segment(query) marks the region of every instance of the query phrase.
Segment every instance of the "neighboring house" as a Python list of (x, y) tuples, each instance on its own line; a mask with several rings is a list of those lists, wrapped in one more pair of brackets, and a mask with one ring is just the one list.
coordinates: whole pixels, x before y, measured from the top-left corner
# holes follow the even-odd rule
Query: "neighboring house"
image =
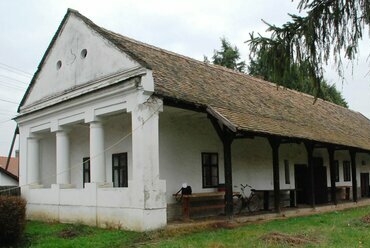
[(17, 186), (18, 184), (19, 161), (18, 157), (11, 157), (9, 163), (8, 167), (6, 167), (8, 157), (2, 156), (0, 156), (0, 186)]
[(20, 132), (20, 183), (23, 195), (27, 200), (27, 218), (83, 223), (105, 227), (119, 227), (135, 230), (149, 230), (163, 227), (175, 216), (179, 207), (172, 195), (186, 182), (192, 186), (193, 192), (215, 192), (220, 183), (226, 186), (226, 215), (232, 215), (232, 186), (247, 183), (260, 190), (272, 191), (275, 211), (280, 212), (282, 190), (297, 190), (297, 203), (313, 205), (339, 200), (336, 190), (345, 187), (351, 190), (348, 195), (354, 201), (369, 195), (370, 151), (370, 121), (359, 113), (319, 99), (315, 102), (312, 96), (279, 87), (274, 84), (218, 66), (208, 64), (121, 36), (98, 26), (74, 10), (68, 10), (39, 65), (19, 108), (19, 114), (16, 118)]

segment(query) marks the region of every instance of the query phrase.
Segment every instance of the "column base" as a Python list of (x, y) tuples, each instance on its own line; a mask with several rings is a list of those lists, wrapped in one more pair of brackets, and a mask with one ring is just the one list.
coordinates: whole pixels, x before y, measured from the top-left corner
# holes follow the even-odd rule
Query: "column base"
[(92, 183), (87, 183), (83, 184), (85, 185), (85, 188), (89, 188), (93, 187), (100, 188), (111, 188), (113, 187), (113, 183), (111, 182), (90, 182)]
[(53, 189), (68, 189), (75, 188), (75, 185), (73, 184), (52, 184), (51, 187)]
[(44, 185), (40, 184), (32, 184), (25, 186), (25, 188), (32, 189), (37, 189), (44, 188)]

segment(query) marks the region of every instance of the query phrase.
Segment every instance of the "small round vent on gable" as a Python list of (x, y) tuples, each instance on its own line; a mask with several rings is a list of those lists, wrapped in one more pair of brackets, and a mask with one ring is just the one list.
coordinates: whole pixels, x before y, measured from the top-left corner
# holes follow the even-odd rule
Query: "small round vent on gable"
[(81, 49), (81, 54), (80, 54), (82, 59), (86, 58), (87, 54), (87, 49), (83, 49), (82, 51)]
[(58, 70), (62, 67), (62, 63), (60, 59), (56, 64), (57, 71)]

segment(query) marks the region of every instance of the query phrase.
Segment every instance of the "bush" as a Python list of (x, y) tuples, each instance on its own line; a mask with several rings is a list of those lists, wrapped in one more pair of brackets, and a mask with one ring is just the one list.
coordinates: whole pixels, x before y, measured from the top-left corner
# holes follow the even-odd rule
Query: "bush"
[(2, 245), (15, 244), (19, 242), (23, 235), (24, 230), (26, 221), (25, 220), (26, 202), (23, 198), (15, 196), (0, 196), (0, 246)]

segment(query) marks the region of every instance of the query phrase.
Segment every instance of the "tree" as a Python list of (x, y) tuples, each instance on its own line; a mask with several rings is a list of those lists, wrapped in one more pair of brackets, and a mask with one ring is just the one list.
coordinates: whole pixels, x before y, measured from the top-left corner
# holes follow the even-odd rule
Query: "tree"
[(362, 39), (365, 28), (369, 26), (370, 22), (370, 0), (299, 0), (298, 9), (307, 13), (306, 16), (290, 15), (293, 19), (280, 27), (266, 23), (268, 27), (267, 31), (271, 32), (271, 37), (255, 36), (252, 32), (248, 41), (251, 53), (250, 57), (255, 59), (256, 57), (269, 55), (272, 59), (263, 61), (269, 64), (268, 68), (272, 70), (271, 75), (277, 75), (280, 77), (284, 77), (289, 74), (292, 66), (298, 65), (300, 69), (306, 70), (311, 81), (319, 94), (323, 80), (323, 66), (328, 63), (329, 59), (333, 59), (337, 67), (338, 75), (343, 76), (342, 56), (353, 61), (358, 53), (359, 41)]
[[(348, 104), (347, 103), (339, 91), (332, 85), (328, 84), (325, 80), (321, 79), (320, 83), (321, 87), (320, 91), (312, 83), (310, 76), (309, 62), (305, 61), (300, 64), (294, 63), (289, 65), (288, 70), (280, 70), (273, 66), (278, 66), (282, 65), (279, 63), (280, 57), (271, 57), (275, 56), (273, 50), (272, 52), (270, 47), (269, 49), (261, 49), (255, 58), (250, 58), (250, 63), (248, 67), (249, 74), (261, 77), (265, 80), (273, 82), (285, 87), (309, 94), (348, 108)], [(275, 63), (270, 63), (272, 59)]]
[[(246, 66), (245, 61), (240, 61), (240, 54), (238, 49), (235, 45), (234, 47), (228, 42), (226, 38), (221, 38), (221, 48), (218, 52), (218, 50), (214, 50), (214, 54), (212, 57), (212, 63), (218, 65), (219, 65), (235, 70), (235, 71), (244, 72)], [(208, 58), (204, 55), (204, 62), (209, 62)]]

